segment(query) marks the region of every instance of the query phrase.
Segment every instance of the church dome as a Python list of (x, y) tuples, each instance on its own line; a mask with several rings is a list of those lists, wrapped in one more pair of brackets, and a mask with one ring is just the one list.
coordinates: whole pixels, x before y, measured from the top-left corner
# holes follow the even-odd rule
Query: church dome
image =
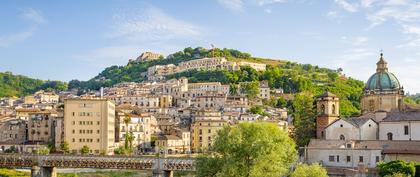
[(382, 52), (381, 55), (380, 59), (377, 63), (377, 72), (370, 77), (367, 82), (365, 88), (365, 90), (396, 90), (401, 88), (400, 84), (396, 76), (392, 73), (388, 71), (387, 64), (383, 57), (383, 56)]
[(369, 90), (378, 90), (376, 89), (383, 90), (391, 90), (398, 89), (400, 88), (400, 84), (398, 80), (395, 75), (389, 72), (380, 72), (373, 74), (368, 80), (366, 84), (366, 89)]

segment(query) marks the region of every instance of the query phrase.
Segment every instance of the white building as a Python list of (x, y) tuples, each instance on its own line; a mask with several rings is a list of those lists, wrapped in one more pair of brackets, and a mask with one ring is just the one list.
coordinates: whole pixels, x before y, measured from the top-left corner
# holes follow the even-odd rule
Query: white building
[(378, 128), (378, 124), (371, 118), (351, 117), (353, 118), (346, 118), (338, 119), (325, 128), (326, 138), (328, 140), (377, 140)]
[(379, 140), (385, 140), (420, 140), (420, 112), (390, 112), (379, 124)]

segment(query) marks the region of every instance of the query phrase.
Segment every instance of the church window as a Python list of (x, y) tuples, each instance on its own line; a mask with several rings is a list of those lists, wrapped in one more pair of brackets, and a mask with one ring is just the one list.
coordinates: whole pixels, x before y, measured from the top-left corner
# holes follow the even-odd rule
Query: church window
[(329, 156), (329, 160), (330, 162), (334, 162), (335, 161), (335, 157), (333, 156)]
[(326, 113), (325, 105), (323, 103), (321, 106), (321, 111), (323, 114), (327, 114)]
[(393, 140), (393, 134), (389, 132), (388, 134), (387, 132), (387, 139), (389, 140)]
[(406, 124), (404, 127), (404, 135), (408, 135), (409, 133), (409, 128)]
[(334, 103), (332, 106), (332, 114), (336, 114), (336, 108)]
[(344, 135), (340, 135), (340, 140), (345, 140), (345, 136)]

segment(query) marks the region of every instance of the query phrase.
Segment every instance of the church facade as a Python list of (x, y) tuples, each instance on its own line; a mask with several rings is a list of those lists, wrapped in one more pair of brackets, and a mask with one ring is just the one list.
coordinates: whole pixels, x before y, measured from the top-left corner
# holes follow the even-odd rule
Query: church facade
[(395, 75), (388, 71), (388, 65), (381, 52), (376, 71), (367, 81), (361, 97), (361, 105), (362, 115), (357, 117), (344, 118), (340, 118), (339, 107), (339, 98), (332, 93), (327, 92), (321, 95), (317, 98), (316, 139), (312, 139), (307, 147), (302, 147), (304, 151), (302, 158), (304, 162), (313, 163), (319, 163), (327, 168), (329, 175), (359, 176), (362, 168), (363, 173), (373, 176), (377, 175), (376, 164), (381, 161), (402, 160), (420, 162), (420, 110), (404, 104), (404, 89)]

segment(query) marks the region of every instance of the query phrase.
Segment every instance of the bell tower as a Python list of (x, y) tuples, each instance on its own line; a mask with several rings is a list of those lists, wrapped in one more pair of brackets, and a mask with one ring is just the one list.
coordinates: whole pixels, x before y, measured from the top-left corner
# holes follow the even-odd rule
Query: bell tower
[(320, 95), (317, 99), (317, 112), (316, 125), (316, 129), (317, 139), (325, 139), (325, 133), (324, 129), (330, 124), (334, 121), (338, 119), (339, 115), (339, 98), (335, 95), (329, 92), (325, 92), (324, 94)]

